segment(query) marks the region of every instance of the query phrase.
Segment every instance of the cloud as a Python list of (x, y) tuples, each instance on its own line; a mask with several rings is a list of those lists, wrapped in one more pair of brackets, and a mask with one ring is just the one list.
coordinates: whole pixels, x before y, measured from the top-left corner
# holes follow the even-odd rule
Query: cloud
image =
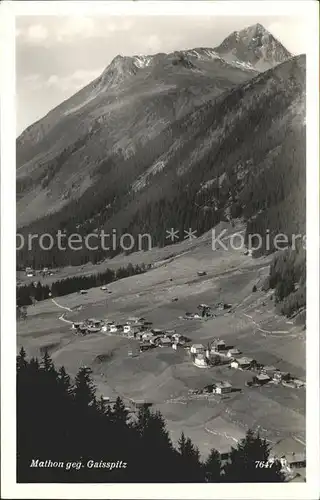
[(69, 41), (75, 38), (90, 38), (95, 36), (96, 31), (95, 26), (95, 22), (92, 18), (80, 16), (74, 16), (76, 17), (69, 18), (59, 26), (56, 30), (56, 37), (59, 42)]
[(48, 38), (48, 31), (46, 27), (41, 24), (37, 24), (29, 26), (26, 32), (26, 37), (28, 41), (38, 43), (38, 42), (42, 42)]

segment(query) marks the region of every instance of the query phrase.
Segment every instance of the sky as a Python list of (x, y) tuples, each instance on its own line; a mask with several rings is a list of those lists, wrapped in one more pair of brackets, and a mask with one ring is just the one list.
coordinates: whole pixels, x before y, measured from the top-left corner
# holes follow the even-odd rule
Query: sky
[(200, 16), (175, 16), (126, 17), (122, 16), (95, 17), (74, 16), (70, 17), (52, 16), (22, 16), (16, 18), (16, 84), (17, 130), (18, 135), (29, 125), (33, 123), (98, 76), (116, 55), (150, 54), (199, 47), (216, 47), (232, 32), (259, 22), (267, 29), (294, 55), (306, 52), (306, 26), (302, 23), (300, 18), (272, 16), (268, 17), (230, 16), (226, 17)]

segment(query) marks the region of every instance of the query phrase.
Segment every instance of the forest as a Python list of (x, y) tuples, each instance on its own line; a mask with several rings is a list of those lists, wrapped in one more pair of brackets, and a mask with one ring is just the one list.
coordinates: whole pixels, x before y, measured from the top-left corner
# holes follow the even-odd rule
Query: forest
[(16, 297), (17, 307), (19, 308), (24, 306), (33, 305), (37, 302), (47, 299), (50, 297), (56, 297), (66, 295), (95, 287), (106, 285), (116, 280), (146, 272), (150, 267), (143, 264), (135, 266), (130, 263), (125, 267), (121, 267), (115, 270), (107, 268), (104, 272), (85, 276), (74, 276), (53, 282), (50, 286), (43, 284), (39, 281), (26, 285), (16, 287)]
[[(271, 467), (256, 468), (256, 461), (267, 462), (270, 455), (270, 449), (265, 439), (249, 429), (244, 439), (231, 449), (229, 459), (223, 462), (218, 451), (213, 449), (205, 460), (201, 459), (197, 446), (182, 432), (176, 447), (172, 443), (163, 417), (160, 412), (151, 410), (149, 405), (145, 404), (133, 415), (119, 397), (111, 404), (107, 404), (103, 398), (98, 399), (90, 368), (81, 367), (73, 381), (63, 367), (57, 368), (46, 351), (41, 359), (29, 358), (22, 347), (16, 359), (17, 382), (17, 482), (22, 483), (74, 483), (93, 482), (98, 483), (117, 482), (128, 483), (146, 482), (150, 483), (197, 482), (280, 482), (284, 480), (280, 464), (276, 460)], [(37, 460), (63, 463), (61, 467), (38, 467), (34, 465)], [(91, 467), (92, 463), (118, 463), (117, 467)], [(69, 463), (81, 463), (80, 467), (68, 467)]]

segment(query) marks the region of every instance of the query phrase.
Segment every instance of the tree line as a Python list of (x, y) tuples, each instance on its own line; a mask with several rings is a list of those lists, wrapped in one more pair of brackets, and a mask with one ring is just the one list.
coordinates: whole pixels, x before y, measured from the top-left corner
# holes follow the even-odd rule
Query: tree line
[[(172, 443), (163, 417), (160, 412), (151, 410), (147, 404), (142, 405), (134, 417), (119, 396), (114, 404), (107, 404), (103, 398), (97, 398), (91, 370), (82, 366), (73, 381), (63, 367), (57, 369), (46, 351), (40, 360), (36, 358), (27, 359), (26, 352), (21, 348), (16, 361), (17, 378), (17, 478), (20, 483), (93, 482), (161, 482), (279, 482), (284, 480), (280, 464), (276, 462), (270, 468), (256, 468), (256, 461), (265, 462), (269, 459), (270, 449), (264, 438), (249, 429), (244, 439), (231, 449), (229, 461), (223, 463), (217, 450), (212, 449), (206, 461), (201, 459), (198, 448), (182, 433), (176, 447)], [(35, 465), (35, 460), (62, 463), (61, 467), (40, 467)], [(90, 460), (90, 464), (117, 463), (118, 467), (86, 466)], [(69, 463), (82, 463), (80, 468), (67, 468)]]
[(86, 290), (91, 288), (105, 285), (117, 280), (146, 272), (150, 267), (150, 265), (146, 266), (145, 264), (135, 265), (129, 263), (127, 266), (119, 268), (115, 270), (108, 268), (103, 272), (86, 276), (75, 276), (63, 279), (53, 282), (50, 286), (43, 284), (39, 281), (27, 285), (16, 287), (17, 306), (20, 307), (33, 304), (37, 301), (41, 301), (51, 297), (56, 297), (66, 295), (77, 292), (81, 290)]
[(289, 317), (306, 306), (306, 252), (301, 246), (296, 249), (288, 249), (276, 254), (270, 266), (269, 287), (275, 290), (275, 300), (279, 305), (281, 313)]

